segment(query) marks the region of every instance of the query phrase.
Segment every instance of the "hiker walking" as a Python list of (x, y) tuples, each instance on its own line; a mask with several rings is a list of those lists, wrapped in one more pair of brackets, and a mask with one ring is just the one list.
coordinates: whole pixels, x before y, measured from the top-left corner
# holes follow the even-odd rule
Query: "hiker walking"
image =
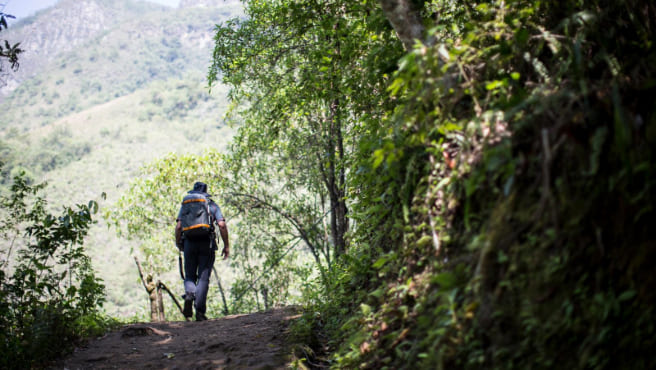
[(202, 182), (196, 182), (193, 188), (184, 198), (176, 220), (175, 235), (177, 248), (184, 253), (184, 268), (185, 276), (184, 281), (185, 297), (183, 312), (184, 318), (191, 318), (195, 307), (196, 321), (206, 321), (206, 302), (209, 285), (210, 274), (215, 260), (215, 252), (218, 248), (215, 236), (215, 223), (218, 227), (224, 246), (221, 254), (225, 260), (229, 257), (229, 243), (228, 232), (225, 220), (218, 205), (211, 199), (211, 195), (207, 193), (207, 185)]

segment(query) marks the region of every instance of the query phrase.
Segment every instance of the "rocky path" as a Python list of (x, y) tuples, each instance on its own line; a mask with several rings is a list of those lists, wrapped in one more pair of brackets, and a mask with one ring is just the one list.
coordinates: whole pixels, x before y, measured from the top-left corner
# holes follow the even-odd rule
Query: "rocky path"
[(80, 348), (67, 358), (55, 365), (52, 369), (248, 369), (285, 369), (287, 364), (286, 357), (290, 352), (284, 348), (289, 321), (298, 316), (294, 308), (281, 308), (262, 313), (228, 316), (223, 318), (199, 322), (177, 322), (132, 324), (92, 341), (84, 348)]

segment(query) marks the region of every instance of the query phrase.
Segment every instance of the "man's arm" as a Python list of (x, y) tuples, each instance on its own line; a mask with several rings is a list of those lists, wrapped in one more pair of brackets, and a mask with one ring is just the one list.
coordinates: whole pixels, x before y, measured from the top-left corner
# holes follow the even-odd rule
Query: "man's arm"
[(221, 254), (225, 260), (229, 257), (229, 239), (227, 225), (224, 219), (220, 219), (217, 223), (222, 241), (223, 241), (224, 247)]
[(176, 245), (180, 251), (184, 249), (184, 245), (182, 239), (182, 229), (181, 222), (178, 218), (175, 228), (175, 237)]

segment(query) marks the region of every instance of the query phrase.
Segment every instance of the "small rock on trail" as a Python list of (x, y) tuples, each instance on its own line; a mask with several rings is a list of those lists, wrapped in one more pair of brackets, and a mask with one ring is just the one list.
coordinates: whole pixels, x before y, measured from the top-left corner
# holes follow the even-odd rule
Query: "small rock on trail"
[(289, 322), (298, 316), (297, 309), (288, 307), (255, 314), (227, 316), (219, 319), (195, 322), (142, 323), (125, 326), (98, 339), (90, 341), (84, 348), (77, 349), (73, 354), (54, 365), (52, 369), (181, 369), (287, 369), (285, 345), (285, 339)]

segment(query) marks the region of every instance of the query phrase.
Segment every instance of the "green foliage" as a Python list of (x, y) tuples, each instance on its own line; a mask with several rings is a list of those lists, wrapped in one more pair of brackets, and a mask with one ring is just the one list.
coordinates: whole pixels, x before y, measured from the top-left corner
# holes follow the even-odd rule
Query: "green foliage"
[[(242, 123), (227, 161), (233, 179), (234, 203), (246, 216), (251, 228), (266, 230), (277, 238), (297, 235), (312, 254), (323, 283), (327, 284), (330, 271), (347, 248), (350, 177), (349, 171), (352, 151), (360, 137), (365, 134), (364, 118), (380, 118), (383, 106), (388, 103), (384, 88), (388, 71), (401, 52), (400, 43), (391, 42), (392, 30), (380, 15), (370, 15), (375, 4), (364, 2), (323, 1), (315, 2), (278, 1), (263, 2), (246, 2), (246, 19), (236, 19), (217, 26), (213, 61), (208, 77), (210, 84), (221, 81), (231, 86), (230, 97), (234, 103), (231, 119)], [(286, 244), (272, 240), (273, 245)], [(238, 173), (250, 173), (249, 178)]]
[(357, 143), (351, 181), (359, 185), (353, 196), (351, 219), (356, 225), (346, 263), (335, 276), (334, 301), (317, 308), (339, 348), (330, 361), (337, 368), (648, 368), (655, 366), (649, 349), (653, 346), (655, 297), (649, 287), (654, 284), (648, 261), (653, 260), (653, 237), (648, 220), (653, 215), (654, 173), (647, 164), (654, 158), (654, 90), (656, 53), (652, 44), (655, 6), (638, 1), (505, 2), (481, 1), (456, 7), (452, 1), (434, 1), (424, 4), (429, 43), (419, 44), (401, 60), (388, 90), (398, 103), (385, 121), (374, 120)]
[[(182, 80), (171, 81), (167, 84), (161, 82), (153, 85), (152, 94), (149, 100), (144, 102), (146, 106), (144, 110), (139, 117), (140, 121), (149, 120), (147, 121), (160, 120), (173, 121), (178, 120), (189, 119), (188, 115), (196, 113), (200, 116), (208, 113), (207, 105), (210, 100), (210, 96), (204, 87), (191, 80), (180, 79)], [(191, 141), (200, 141), (200, 137), (186, 137)], [(193, 130), (186, 130), (185, 135), (195, 132)], [(195, 135), (200, 136), (204, 132), (199, 132)], [(174, 89), (166, 91), (172, 87)], [(215, 104), (218, 102), (211, 102)]]
[[(169, 155), (144, 167), (140, 178), (133, 181), (127, 192), (106, 215), (123, 235), (139, 240), (139, 253), (146, 257), (145, 268), (171, 287), (178, 275), (171, 276), (172, 262), (177, 260), (177, 249), (174, 244), (173, 231), (181, 199), (196, 181), (205, 181), (228, 222), (231, 248), (230, 268), (216, 264), (221, 283), (225, 290), (229, 313), (249, 312), (279, 305), (294, 303), (299, 298), (294, 296), (294, 290), (311, 275), (303, 254), (294, 249), (299, 244), (294, 235), (277, 232), (275, 224), (282, 222), (269, 214), (243, 210), (243, 205), (233, 199), (232, 191), (234, 184), (240, 183), (238, 179), (233, 178), (225, 167), (224, 156), (216, 150), (210, 150), (201, 155)], [(209, 301), (209, 315), (220, 315), (225, 310), (218, 298), (219, 294), (212, 283), (210, 295), (217, 298)], [(252, 218), (259, 218), (259, 223), (253, 223)]]
[(2, 252), (2, 269), (0, 273), (0, 365), (4, 368), (27, 368), (38, 366), (72, 349), (73, 345), (86, 336), (97, 335), (107, 329), (110, 323), (99, 311), (104, 302), (104, 286), (101, 280), (96, 278), (89, 258), (81, 245), (89, 227), (94, 222), (90, 216), (97, 211), (97, 204), (93, 201), (73, 208), (65, 207), (59, 217), (46, 211), (46, 202), (39, 194), (46, 184), (29, 186), (22, 175), (14, 178), (10, 194), (0, 198), (1, 209), (0, 228), (5, 243)]
[(91, 144), (87, 142), (75, 142), (72, 138), (72, 133), (67, 128), (57, 128), (46, 138), (41, 140), (37, 146), (44, 149), (34, 155), (34, 158), (25, 158), (25, 164), (31, 168), (45, 172), (51, 171), (56, 168), (65, 166), (67, 164), (80, 159), (91, 152)]

